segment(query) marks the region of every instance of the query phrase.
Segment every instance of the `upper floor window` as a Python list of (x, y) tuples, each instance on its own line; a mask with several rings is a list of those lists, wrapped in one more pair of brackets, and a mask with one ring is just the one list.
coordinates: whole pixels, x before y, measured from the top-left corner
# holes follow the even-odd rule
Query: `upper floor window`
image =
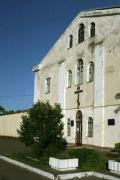
[(73, 46), (73, 37), (74, 36), (70, 35), (68, 41), (68, 48), (72, 48)]
[(67, 86), (69, 89), (72, 85), (72, 71), (70, 70), (68, 70), (67, 79)]
[(88, 137), (93, 137), (93, 121), (92, 117), (89, 117), (88, 120)]
[(91, 23), (90, 32), (90, 37), (94, 37), (95, 35), (95, 23), (93, 22)]
[(85, 27), (83, 23), (81, 24), (80, 25), (78, 32), (78, 43), (80, 43), (84, 41), (84, 33)]
[(48, 93), (50, 93), (50, 82), (51, 78), (46, 78), (45, 81), (45, 91), (46, 95)]
[(76, 85), (82, 84), (83, 82), (83, 60), (81, 59), (77, 61), (76, 70)]
[(90, 62), (87, 68), (87, 82), (92, 82), (94, 79), (94, 63), (92, 62)]

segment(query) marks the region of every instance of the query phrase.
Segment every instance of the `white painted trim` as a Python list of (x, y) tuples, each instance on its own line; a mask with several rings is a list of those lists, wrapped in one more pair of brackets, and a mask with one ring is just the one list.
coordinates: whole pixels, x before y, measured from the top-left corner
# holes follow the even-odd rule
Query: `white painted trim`
[(39, 98), (38, 89), (39, 89), (38, 85), (39, 75), (39, 71), (35, 71), (34, 78), (34, 104), (38, 102), (38, 96)]
[(49, 165), (54, 169), (56, 169), (60, 171), (73, 170), (75, 170), (78, 166), (78, 159), (77, 158), (69, 159), (59, 159), (52, 157), (50, 157), (49, 160)]
[(81, 179), (82, 177), (86, 177), (93, 176), (106, 179), (107, 180), (120, 180), (120, 178), (118, 178), (108, 175), (96, 172), (81, 172), (83, 173), (78, 173), (66, 174), (58, 175), (56, 179), (57, 180), (62, 179), (60, 180), (64, 180), (76, 178), (76, 177)]
[(33, 167), (20, 162), (15, 160), (13, 160), (4, 156), (1, 156), (0, 154), (0, 159), (1, 159), (15, 165), (26, 169), (33, 172), (46, 177), (50, 179), (53, 179), (54, 180), (54, 175), (50, 173), (44, 171)]

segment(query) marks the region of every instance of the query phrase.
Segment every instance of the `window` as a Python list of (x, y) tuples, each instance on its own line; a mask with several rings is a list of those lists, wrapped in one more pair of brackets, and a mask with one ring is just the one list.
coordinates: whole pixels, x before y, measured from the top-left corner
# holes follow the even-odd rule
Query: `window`
[(95, 35), (95, 23), (93, 22), (91, 23), (90, 32), (90, 37), (94, 37)]
[(88, 137), (93, 137), (93, 121), (92, 117), (89, 117), (88, 120)]
[(45, 81), (45, 91), (46, 95), (48, 93), (50, 93), (50, 78), (47, 78)]
[(67, 79), (67, 86), (69, 89), (72, 85), (72, 71), (70, 70), (68, 70)]
[(71, 35), (70, 34), (68, 44), (68, 48), (72, 48), (73, 46), (73, 36)]
[(78, 44), (84, 41), (84, 30), (85, 28), (83, 23), (81, 24), (80, 25), (78, 32)]
[(76, 85), (82, 84), (83, 82), (83, 60), (81, 59), (77, 61), (76, 72)]
[(67, 136), (70, 136), (71, 134), (71, 121), (68, 117), (67, 124)]
[(92, 62), (90, 62), (87, 68), (87, 82), (92, 82), (94, 79), (94, 63)]

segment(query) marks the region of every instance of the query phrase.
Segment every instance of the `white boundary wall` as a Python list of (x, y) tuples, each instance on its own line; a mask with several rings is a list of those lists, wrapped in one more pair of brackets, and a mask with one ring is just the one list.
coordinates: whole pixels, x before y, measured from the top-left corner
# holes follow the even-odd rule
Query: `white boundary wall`
[(0, 136), (7, 136), (14, 137), (18, 137), (17, 129), (20, 129), (20, 124), (22, 121), (22, 120), (21, 116), (27, 114), (25, 113), (19, 113), (15, 114), (11, 114), (2, 116), (0, 116)]

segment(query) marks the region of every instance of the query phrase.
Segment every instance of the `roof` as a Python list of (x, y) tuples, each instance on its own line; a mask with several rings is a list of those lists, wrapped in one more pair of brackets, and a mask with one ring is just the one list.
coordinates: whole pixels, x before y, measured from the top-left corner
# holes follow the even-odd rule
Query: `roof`
[(113, 9), (120, 8), (120, 5), (116, 5), (118, 6), (112, 6), (104, 7), (96, 8), (85, 10), (82, 11), (89, 11), (100, 10)]

